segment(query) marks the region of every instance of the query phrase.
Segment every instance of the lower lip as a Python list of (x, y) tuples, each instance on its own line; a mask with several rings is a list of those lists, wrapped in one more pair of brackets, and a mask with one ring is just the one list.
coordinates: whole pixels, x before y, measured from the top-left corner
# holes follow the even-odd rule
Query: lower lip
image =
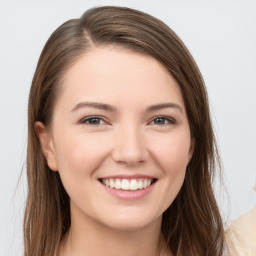
[(144, 189), (140, 189), (135, 191), (127, 190), (120, 190), (112, 188), (109, 187), (101, 183), (105, 190), (113, 196), (119, 199), (126, 200), (138, 200), (143, 198), (149, 194), (152, 190), (156, 182), (153, 183), (153, 184), (148, 187)]

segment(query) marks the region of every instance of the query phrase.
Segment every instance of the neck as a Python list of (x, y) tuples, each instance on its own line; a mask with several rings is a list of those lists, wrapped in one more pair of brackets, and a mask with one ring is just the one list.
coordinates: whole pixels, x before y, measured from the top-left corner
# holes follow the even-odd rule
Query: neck
[(85, 217), (83, 222), (74, 216), (71, 219), (71, 227), (65, 238), (63, 239), (59, 256), (103, 256), (146, 256), (167, 256), (171, 255), (170, 251), (165, 249), (167, 248), (161, 233), (161, 219), (156, 220), (154, 223), (142, 228), (134, 230), (121, 230), (113, 229), (104, 225), (102, 225), (89, 218)]

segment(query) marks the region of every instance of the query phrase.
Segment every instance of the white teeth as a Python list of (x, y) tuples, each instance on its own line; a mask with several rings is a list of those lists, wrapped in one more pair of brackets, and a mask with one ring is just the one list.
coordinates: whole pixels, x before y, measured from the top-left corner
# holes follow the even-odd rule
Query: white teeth
[(137, 180), (133, 179), (130, 181), (130, 190), (137, 190), (138, 188)]
[(129, 190), (130, 189), (130, 185), (128, 180), (127, 179), (123, 179), (122, 182), (122, 190)]
[(141, 180), (139, 180), (138, 184), (138, 188), (141, 189), (143, 189), (143, 181)]
[(148, 187), (152, 184), (153, 180), (151, 179), (130, 179), (132, 180), (124, 179), (103, 179), (102, 182), (105, 185), (111, 188), (126, 190), (130, 190), (134, 191), (140, 189), (144, 189)]
[[(118, 178), (115, 182), (115, 189), (120, 189), (121, 187), (121, 182)], [(106, 185), (107, 185), (107, 184), (106, 183)]]
[(110, 188), (114, 188), (115, 187), (115, 183), (114, 183), (113, 179), (110, 179)]
[(148, 185), (147, 180), (144, 180), (143, 185), (144, 190), (146, 187), (147, 189), (147, 183)]

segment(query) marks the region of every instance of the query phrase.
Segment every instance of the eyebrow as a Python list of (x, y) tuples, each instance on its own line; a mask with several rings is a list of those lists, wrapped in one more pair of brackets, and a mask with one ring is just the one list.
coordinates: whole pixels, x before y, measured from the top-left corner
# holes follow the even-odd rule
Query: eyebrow
[(116, 110), (116, 108), (115, 107), (108, 104), (99, 103), (95, 102), (82, 102), (80, 103), (79, 103), (73, 108), (71, 112), (73, 112), (81, 108), (87, 107), (99, 109), (104, 110), (111, 112), (115, 112)]
[[(76, 105), (75, 106), (71, 111), (72, 112), (76, 111), (81, 108), (87, 107), (92, 108), (103, 110), (111, 112), (116, 112), (117, 110), (117, 108), (111, 105), (103, 103), (93, 102), (81, 102)], [(146, 112), (150, 112), (160, 110), (166, 108), (173, 108), (178, 109), (182, 114), (183, 112), (183, 110), (181, 106), (175, 103), (161, 103), (163, 104), (158, 104), (150, 106), (146, 109)]]
[(159, 104), (153, 105), (151, 106), (146, 109), (146, 112), (150, 112), (163, 109), (166, 108), (173, 108), (178, 109), (182, 114), (183, 112), (183, 110), (181, 106), (175, 103), (161, 103), (163, 104)]

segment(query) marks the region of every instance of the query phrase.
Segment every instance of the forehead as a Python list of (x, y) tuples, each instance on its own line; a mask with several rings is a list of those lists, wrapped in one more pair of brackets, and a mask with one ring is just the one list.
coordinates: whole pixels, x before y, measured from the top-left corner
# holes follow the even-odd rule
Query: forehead
[(82, 56), (67, 70), (62, 83), (62, 94), (61, 98), (70, 103), (82, 100), (95, 100), (114, 104), (116, 99), (122, 99), (124, 104), (141, 103), (145, 103), (156, 104), (160, 101), (175, 101), (183, 106), (183, 101), (178, 83), (164, 66), (154, 58), (149, 56), (118, 47), (108, 46), (109, 47), (92, 48)]

